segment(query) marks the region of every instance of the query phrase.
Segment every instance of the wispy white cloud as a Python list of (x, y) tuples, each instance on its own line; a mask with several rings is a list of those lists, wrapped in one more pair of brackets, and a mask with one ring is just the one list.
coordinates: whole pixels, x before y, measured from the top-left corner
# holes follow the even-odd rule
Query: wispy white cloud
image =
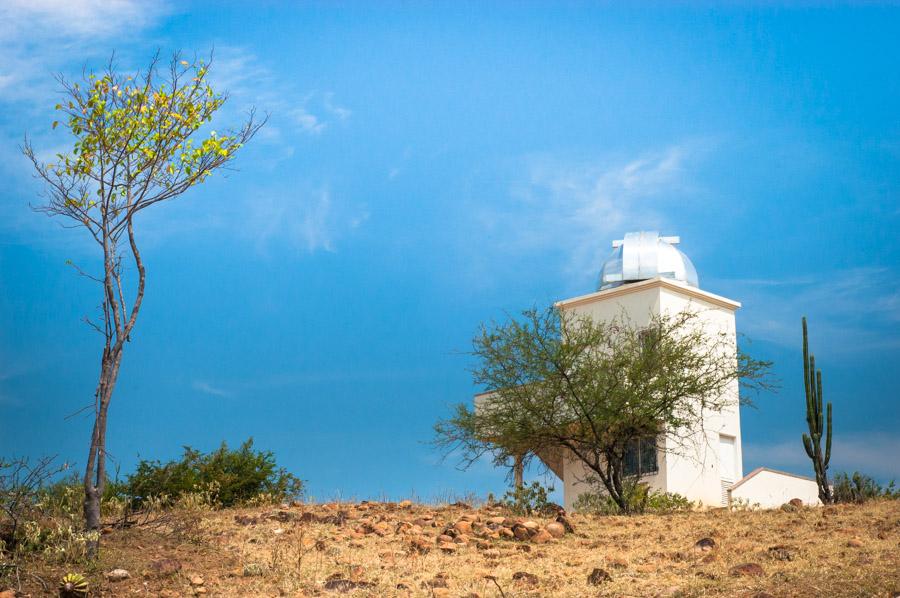
[(326, 92), (322, 98), (322, 102), (325, 109), (327, 111), (341, 121), (345, 121), (349, 119), (352, 114), (351, 110), (345, 107), (337, 105), (334, 100), (334, 92)]
[[(882, 433), (869, 433), (865, 435), (836, 436), (833, 443), (831, 471), (859, 471), (883, 479), (900, 478), (900, 462), (896, 457), (900, 452), (900, 436)], [(811, 475), (811, 463), (803, 449), (799, 436), (795, 439), (769, 444), (744, 444), (743, 451), (745, 460), (765, 466), (786, 469)]]
[(37, 100), (50, 103), (52, 97), (53, 83), (50, 75), (72, 63), (73, 59), (85, 61), (101, 55), (108, 56), (111, 50), (108, 42), (127, 38), (128, 43), (135, 41), (169, 12), (169, 4), (163, 1), (148, 3), (137, 0), (9, 0), (0, 4), (0, 97), (4, 102)]
[(193, 380), (191, 387), (197, 391), (212, 396), (224, 398), (229, 398), (235, 395), (233, 392), (217, 386), (203, 380)]
[(288, 191), (269, 191), (258, 194), (247, 202), (246, 217), (241, 226), (241, 233), (252, 240), (260, 251), (266, 251), (271, 244), (277, 241), (286, 242), (298, 250), (312, 253), (319, 250), (334, 251), (336, 242), (339, 238), (357, 228), (368, 218), (368, 209), (362, 205), (351, 205), (335, 202), (329, 189), (326, 187), (307, 191), (292, 189)]
[(302, 106), (298, 106), (287, 111), (287, 116), (299, 127), (301, 131), (312, 134), (321, 134), (325, 129), (327, 125), (316, 116), (308, 112), (306, 108)]
[(217, 89), (228, 90), (232, 113), (254, 107), (269, 114), (270, 122), (265, 129), (264, 139), (283, 144), (289, 143), (280, 129), (284, 128), (310, 135), (319, 135), (333, 123), (347, 121), (352, 114), (351, 110), (338, 104), (333, 91), (301, 91), (274, 72), (260, 57), (243, 47), (226, 46), (216, 48), (209, 76)]
[(576, 276), (595, 275), (599, 264), (609, 251), (608, 241), (631, 229), (666, 228), (672, 219), (665, 209), (678, 201), (691, 186), (686, 164), (705, 151), (701, 144), (683, 143), (644, 153), (629, 159), (561, 160), (548, 155), (533, 156), (525, 160), (526, 177), (515, 184), (512, 190), (513, 202), (479, 208), (477, 214), (485, 235), (496, 240), (508, 250), (517, 252), (542, 250), (563, 251), (567, 272)]
[(808, 317), (815, 344), (821, 353), (843, 353), (900, 347), (900, 273), (890, 268), (878, 267), (861, 267), (780, 279), (710, 279), (709, 283), (730, 296), (739, 297), (744, 305), (739, 315), (740, 328), (751, 338), (770, 341), (787, 346), (799, 345), (799, 318), (804, 315)]

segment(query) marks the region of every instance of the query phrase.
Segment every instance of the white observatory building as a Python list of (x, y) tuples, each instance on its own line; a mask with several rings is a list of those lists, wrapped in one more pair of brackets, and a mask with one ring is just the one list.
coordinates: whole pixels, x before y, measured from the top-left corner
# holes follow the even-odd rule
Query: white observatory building
[[(813, 479), (760, 467), (745, 477), (742, 462), (742, 441), (739, 406), (739, 384), (735, 381), (727, 390), (730, 407), (719, 413), (709, 413), (701, 429), (697, 430), (688, 455), (683, 444), (678, 455), (666, 450), (640, 444), (633, 449), (634, 454), (626, 457), (627, 474), (637, 475), (653, 489), (676, 493), (708, 507), (726, 506), (739, 499), (763, 507), (777, 507), (795, 497), (807, 504), (818, 504), (817, 486)], [(613, 242), (613, 253), (602, 266), (597, 291), (557, 302), (556, 306), (563, 311), (599, 319), (612, 319), (624, 312), (638, 326), (648, 323), (655, 314), (694, 311), (710, 332), (724, 332), (736, 343), (735, 314), (741, 303), (701, 289), (696, 270), (690, 259), (676, 247), (681, 240), (677, 237), (662, 237), (656, 232), (627, 233), (623, 240)], [(579, 461), (560, 450), (537, 456), (563, 481), (564, 507), (569, 511), (580, 494), (596, 490), (584, 483), (589, 474)]]

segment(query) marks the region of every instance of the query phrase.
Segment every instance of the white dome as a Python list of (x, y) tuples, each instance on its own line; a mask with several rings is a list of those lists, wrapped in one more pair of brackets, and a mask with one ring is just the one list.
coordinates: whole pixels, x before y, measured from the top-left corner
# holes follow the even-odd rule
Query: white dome
[(598, 285), (598, 290), (613, 288), (627, 283), (659, 277), (667, 278), (680, 281), (694, 287), (699, 287), (697, 272), (689, 258), (674, 246), (681, 241), (678, 237), (660, 237), (657, 231), (628, 233), (623, 240), (613, 242), (614, 252), (603, 264)]

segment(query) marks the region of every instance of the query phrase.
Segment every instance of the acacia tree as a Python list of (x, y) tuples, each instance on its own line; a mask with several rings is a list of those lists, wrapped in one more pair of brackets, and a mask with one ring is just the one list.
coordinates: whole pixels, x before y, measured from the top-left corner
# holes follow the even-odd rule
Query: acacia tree
[[(156, 55), (145, 70), (137, 73), (119, 73), (112, 60), (101, 73), (84, 73), (80, 82), (57, 77), (64, 100), (55, 106), (62, 116), (52, 126), (64, 125), (75, 139), (72, 151), (48, 163), (41, 161), (27, 138), (22, 148), (44, 185), (45, 202), (36, 210), (68, 221), (66, 226), (86, 230), (102, 256), (102, 272), (92, 274), (77, 267), (78, 272), (99, 284), (102, 296), (99, 319), (84, 318), (104, 339), (98, 383), (94, 395), (94, 421), (84, 479), (84, 514), (90, 553), (95, 556), (99, 547), (100, 501), (106, 480), (106, 442), (108, 409), (119, 374), (125, 343), (131, 339), (145, 293), (146, 271), (135, 232), (136, 216), (147, 208), (178, 197), (232, 161), (239, 149), (255, 135), (266, 119), (257, 120), (252, 110), (241, 126), (221, 134), (204, 128), (226, 101), (227, 94), (214, 91), (208, 82), (209, 62), (181, 60), (177, 53), (168, 64), (162, 64)], [(135, 279), (126, 280), (127, 265), (134, 269)]]
[(769, 387), (767, 362), (757, 361), (736, 349), (733, 336), (706, 331), (695, 312), (654, 316), (646, 326), (638, 326), (623, 315), (607, 321), (567, 315), (554, 308), (525, 311), (522, 319), (482, 327), (472, 344), (477, 364), (472, 371), (474, 383), (492, 390), (477, 399), (475, 409), (459, 403), (451, 417), (436, 424), (437, 443), (449, 452), (462, 450), (464, 467), (487, 454), (500, 461), (512, 453), (540, 454), (563, 449), (584, 465), (622, 512), (630, 512), (629, 491), (633, 477), (626, 474), (626, 451), (634, 442), (649, 441), (660, 451), (687, 456), (700, 440), (703, 423), (708, 415), (737, 407), (732, 387), (754, 388)]

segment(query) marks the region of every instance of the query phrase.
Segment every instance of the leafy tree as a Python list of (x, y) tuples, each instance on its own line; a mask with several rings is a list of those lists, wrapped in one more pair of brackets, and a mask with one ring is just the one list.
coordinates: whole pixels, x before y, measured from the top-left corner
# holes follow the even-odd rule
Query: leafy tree
[[(136, 73), (119, 73), (112, 60), (102, 72), (85, 74), (82, 81), (73, 82), (58, 76), (64, 100), (55, 107), (62, 116), (52, 126), (64, 125), (75, 139), (72, 151), (48, 163), (42, 161), (26, 138), (23, 151), (33, 164), (37, 177), (44, 183), (46, 202), (36, 209), (50, 216), (65, 218), (71, 227), (86, 229), (102, 258), (102, 273), (91, 274), (75, 266), (78, 271), (99, 285), (102, 299), (99, 320), (85, 319), (104, 339), (98, 383), (95, 393), (95, 414), (84, 478), (84, 513), (87, 531), (94, 532), (89, 553), (95, 557), (99, 546), (100, 502), (106, 479), (106, 439), (108, 410), (117, 381), (125, 344), (131, 339), (145, 293), (146, 269), (140, 253), (135, 223), (137, 215), (150, 207), (178, 197), (232, 161), (238, 150), (254, 136), (263, 123), (251, 113), (239, 128), (221, 133), (204, 129), (228, 98), (208, 84), (209, 64), (202, 61), (188, 62), (175, 55), (167, 66), (161, 65), (158, 56), (151, 60), (146, 70)], [(131, 264), (137, 279), (126, 280), (126, 264)]]
[(569, 315), (552, 308), (545, 311), (527, 310), (521, 319), (483, 327), (472, 343), (477, 364), (472, 372), (475, 383), (492, 390), (477, 399), (475, 410), (464, 404), (457, 405), (451, 418), (436, 423), (437, 444), (450, 452), (462, 449), (465, 466), (486, 454), (501, 460), (512, 454), (538, 454), (562, 449), (584, 465), (622, 512), (633, 511), (627, 488), (634, 486), (626, 467), (626, 450), (638, 442), (654, 444), (659, 451), (685, 455), (700, 441), (698, 434), (707, 415), (738, 407), (731, 391), (739, 385), (745, 388), (767, 388), (769, 363), (754, 360), (736, 349), (733, 335), (708, 332), (694, 312), (654, 316), (646, 326), (637, 326), (623, 314), (607, 322)]

